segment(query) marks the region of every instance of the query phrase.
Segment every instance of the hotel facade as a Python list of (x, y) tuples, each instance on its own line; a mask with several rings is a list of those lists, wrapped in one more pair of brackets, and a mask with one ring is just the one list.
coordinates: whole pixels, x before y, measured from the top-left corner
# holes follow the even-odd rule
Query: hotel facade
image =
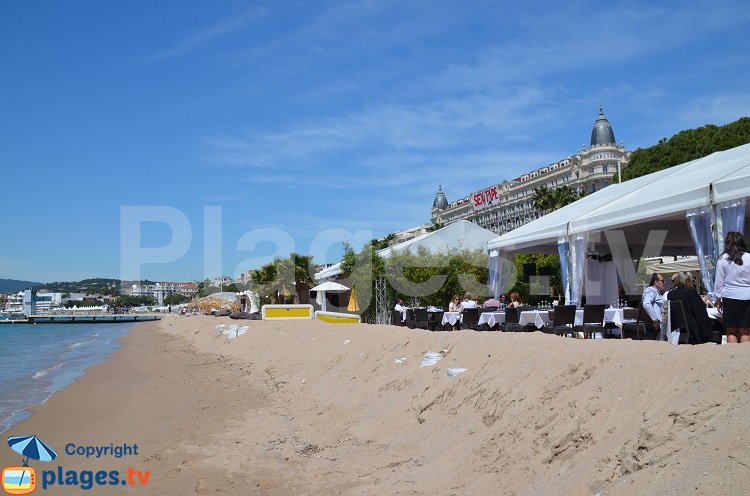
[(431, 225), (446, 225), (459, 220), (468, 220), (499, 235), (539, 218), (543, 213), (534, 206), (533, 198), (534, 189), (544, 187), (552, 189), (567, 185), (578, 192), (591, 193), (610, 185), (619, 165), (621, 171), (627, 166), (630, 152), (626, 151), (622, 142), (618, 145), (611, 125), (600, 107), (599, 115), (592, 130), (590, 146), (584, 147), (576, 154), (523, 175), (513, 180), (505, 180), (501, 183), (494, 184), (450, 203), (440, 186), (433, 202), (431, 213)]

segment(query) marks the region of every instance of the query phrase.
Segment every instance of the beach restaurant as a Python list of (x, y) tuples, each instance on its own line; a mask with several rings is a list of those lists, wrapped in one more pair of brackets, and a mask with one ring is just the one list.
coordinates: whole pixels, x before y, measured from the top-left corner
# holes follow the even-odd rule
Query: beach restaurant
[(611, 304), (619, 300), (618, 284), (622, 284), (628, 295), (641, 295), (636, 288), (634, 259), (645, 257), (696, 255), (700, 269), (702, 283), (710, 294), (713, 290), (715, 261), (723, 250), (723, 241), (728, 231), (744, 232), (747, 202), (750, 197), (750, 143), (607, 187), (488, 242), (489, 256), (489, 285), (496, 297), (508, 289), (512, 266), (512, 255), (519, 253), (558, 253), (561, 259), (561, 270), (566, 302), (580, 306), (583, 295), (589, 304), (596, 303)]

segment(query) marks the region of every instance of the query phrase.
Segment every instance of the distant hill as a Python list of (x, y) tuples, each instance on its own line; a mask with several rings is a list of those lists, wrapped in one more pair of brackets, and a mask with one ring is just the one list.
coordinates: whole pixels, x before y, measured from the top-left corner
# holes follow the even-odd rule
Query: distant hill
[[(122, 281), (118, 279), (96, 278), (77, 281), (69, 281), (71, 282), (58, 281), (44, 284), (38, 289), (43, 289), (52, 292), (93, 294), (110, 295), (114, 296), (119, 295), (122, 288), (128, 289), (131, 284), (139, 282), (127, 281)], [(154, 284), (150, 281), (141, 281), (140, 284)]]
[(750, 117), (744, 117), (736, 121), (723, 126), (709, 125), (700, 128), (682, 131), (669, 138), (663, 138), (655, 145), (648, 148), (640, 148), (632, 152), (627, 168), (622, 172), (622, 179), (627, 180), (710, 155), (712, 153), (725, 150), (750, 143)]
[(39, 287), (43, 283), (27, 281), (10, 279), (0, 279), (0, 293), (16, 293), (23, 290), (35, 287)]

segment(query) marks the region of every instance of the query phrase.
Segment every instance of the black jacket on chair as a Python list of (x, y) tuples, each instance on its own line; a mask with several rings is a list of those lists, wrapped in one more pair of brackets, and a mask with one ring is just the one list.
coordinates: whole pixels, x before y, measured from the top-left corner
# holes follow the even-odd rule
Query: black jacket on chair
[(712, 322), (707, 312), (705, 304), (694, 288), (681, 287), (677, 287), (670, 290), (667, 294), (667, 298), (672, 301), (677, 300), (682, 301), (685, 312), (686, 319), (691, 333), (690, 339), (692, 343), (705, 343), (711, 340), (712, 334), (714, 327)]

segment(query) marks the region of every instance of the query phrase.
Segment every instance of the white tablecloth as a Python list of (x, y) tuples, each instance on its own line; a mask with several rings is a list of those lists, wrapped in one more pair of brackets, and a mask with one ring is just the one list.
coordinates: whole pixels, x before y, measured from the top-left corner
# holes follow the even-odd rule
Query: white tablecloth
[[(551, 325), (552, 321), (547, 310), (522, 311), (519, 317), (519, 324), (523, 326), (529, 324), (533, 324), (540, 329), (545, 325)], [(613, 322), (618, 328), (622, 328), (623, 320), (623, 309), (613, 308), (605, 309), (603, 324), (607, 322)], [(575, 325), (582, 325), (583, 321), (583, 309), (577, 309), (575, 319)]]
[(479, 325), (486, 324), (491, 327), (505, 322), (505, 312), (485, 312), (480, 314), (478, 323)]
[(547, 310), (535, 310), (531, 311), (525, 311), (520, 313), (519, 318), (519, 323), (522, 327), (530, 324), (534, 324), (539, 329), (543, 328), (545, 324), (549, 325), (552, 322), (550, 318)]
[(449, 325), (454, 326), (461, 321), (461, 312), (444, 312), (442, 318), (442, 325), (451, 324)]

